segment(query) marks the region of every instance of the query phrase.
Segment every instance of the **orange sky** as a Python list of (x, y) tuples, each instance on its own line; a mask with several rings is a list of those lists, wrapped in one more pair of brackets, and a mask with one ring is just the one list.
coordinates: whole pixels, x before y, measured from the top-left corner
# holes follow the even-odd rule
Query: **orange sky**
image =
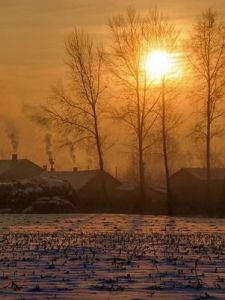
[[(64, 44), (64, 39), (73, 29), (77, 25), (81, 26), (98, 38), (104, 40), (107, 33), (107, 20), (112, 14), (124, 11), (127, 6), (132, 6), (143, 10), (156, 6), (176, 22), (177, 26), (188, 28), (195, 16), (207, 7), (211, 7), (217, 10), (221, 13), (225, 13), (225, 0), (132, 0), (0, 0), (0, 35), (1, 39), (0, 54), (0, 88), (1, 114), (7, 114), (12, 118), (14, 123), (18, 125), (20, 132), (21, 139), (20, 144), (20, 151), (21, 156), (30, 157), (42, 164), (45, 158), (44, 148), (43, 144), (39, 143), (35, 135), (41, 136), (29, 121), (21, 116), (21, 105), (23, 102), (37, 105), (38, 104), (45, 101), (50, 92), (52, 86), (57, 79), (63, 76)], [(9, 144), (0, 127), (1, 139), (4, 141), (0, 147), (0, 155), (7, 156), (11, 153)]]

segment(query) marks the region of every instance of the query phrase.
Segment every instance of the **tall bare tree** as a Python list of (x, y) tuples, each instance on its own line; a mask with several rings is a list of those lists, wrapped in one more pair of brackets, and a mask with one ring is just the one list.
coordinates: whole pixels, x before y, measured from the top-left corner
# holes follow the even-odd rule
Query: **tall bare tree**
[(199, 85), (197, 94), (200, 105), (200, 118), (196, 125), (195, 131), (201, 134), (204, 140), (205, 146), (205, 163), (207, 170), (207, 200), (208, 209), (210, 209), (211, 189), (211, 162), (212, 156), (211, 151), (213, 138), (221, 133), (223, 129), (221, 128), (220, 123), (221, 118), (224, 118), (225, 114), (223, 106), (225, 87), (225, 23), (215, 12), (209, 9), (207, 11), (203, 12), (198, 19), (191, 36), (190, 45), (189, 61), (190, 61), (196, 77), (195, 78)]
[(69, 71), (69, 85), (65, 88), (62, 84), (58, 84), (53, 90), (53, 95), (47, 110), (53, 122), (61, 127), (61, 130), (66, 134), (72, 133), (74, 144), (88, 140), (93, 142), (96, 148), (100, 170), (104, 170), (103, 142), (104, 142), (101, 123), (102, 119), (102, 112), (103, 94), (105, 87), (103, 80), (104, 53), (101, 47), (96, 46), (89, 36), (83, 32), (76, 29), (68, 38), (66, 41), (67, 66)]
[[(120, 111), (118, 114), (123, 121), (127, 123), (135, 135), (139, 162), (139, 176), (141, 196), (144, 198), (145, 184), (145, 160), (146, 152), (156, 141), (153, 131), (157, 119), (161, 120), (160, 140), (161, 140), (168, 197), (170, 201), (171, 196), (168, 149), (169, 147), (169, 136), (177, 121), (176, 112), (172, 114), (171, 105), (167, 103), (175, 96), (175, 84), (172, 88), (171, 81), (164, 75), (161, 79), (160, 84), (156, 83), (154, 76), (145, 65), (150, 53), (155, 50), (161, 50), (161, 52), (168, 52), (172, 55), (177, 51), (178, 45), (178, 34), (173, 25), (156, 9), (152, 9), (144, 16), (140, 15), (132, 9), (128, 9), (126, 15), (118, 15), (111, 19), (109, 25), (114, 38), (113, 42), (112, 61), (112, 71), (122, 88), (122, 92), (125, 96), (125, 100), (121, 98)], [(171, 206), (169, 201), (169, 211)]]
[(120, 100), (119, 107), (115, 115), (119, 119), (126, 123), (133, 134), (135, 138), (135, 145), (138, 155), (140, 195), (143, 202), (145, 201), (146, 184), (145, 173), (145, 158), (146, 152), (151, 145), (151, 131), (157, 117), (154, 111), (159, 97), (154, 97), (148, 72), (144, 66), (146, 57), (153, 46), (152, 44), (151, 35), (146, 33), (153, 29), (150, 22), (146, 17), (139, 14), (134, 10), (129, 8), (125, 15), (116, 15), (110, 19), (109, 24), (113, 39), (110, 64), (112, 73), (119, 87), (119, 95)]
[(165, 173), (165, 178), (168, 202), (168, 211), (170, 215), (172, 212), (172, 190), (170, 182), (170, 153), (174, 145), (174, 140), (175, 142), (173, 131), (178, 128), (180, 116), (176, 106), (178, 104), (174, 101), (178, 95), (178, 87), (180, 82), (180, 78), (179, 74), (182, 67), (181, 56), (179, 49), (179, 33), (173, 24), (157, 10), (153, 10), (147, 17), (147, 24), (151, 25), (150, 31), (146, 31), (148, 35), (146, 40), (153, 39), (153, 44), (156, 50), (160, 51), (161, 55), (166, 57), (170, 66), (168, 70), (163, 70), (161, 76), (156, 80), (159, 80), (159, 86), (161, 97), (161, 101), (159, 101), (158, 108), (159, 117), (161, 124), (160, 129), (161, 127), (160, 141), (162, 145), (163, 160)]

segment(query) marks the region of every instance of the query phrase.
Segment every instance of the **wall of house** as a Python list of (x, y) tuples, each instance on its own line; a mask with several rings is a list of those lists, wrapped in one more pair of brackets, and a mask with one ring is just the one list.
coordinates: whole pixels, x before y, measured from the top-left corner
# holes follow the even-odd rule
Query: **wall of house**
[[(207, 190), (206, 181), (200, 180), (189, 174), (181, 171), (175, 176), (171, 178), (172, 194), (173, 211), (175, 214), (188, 215), (192, 215), (194, 214), (203, 216), (207, 214), (206, 203), (207, 205)], [(211, 190), (212, 194), (210, 208), (212, 214), (216, 214), (219, 210), (219, 202), (221, 198), (223, 187), (222, 181), (213, 181), (211, 184)]]
[(201, 189), (198, 184), (198, 181), (185, 171), (181, 170), (180, 172), (171, 177), (172, 200), (172, 209), (174, 214), (188, 215), (195, 211), (199, 214), (202, 204), (202, 200)]
[(212, 213), (216, 216), (225, 216), (225, 181), (221, 181), (214, 181), (212, 185), (213, 203), (211, 207)]
[(115, 207), (119, 209), (123, 212), (126, 213), (137, 213), (137, 211), (139, 204), (139, 193), (138, 189), (133, 189), (129, 190), (123, 189), (116, 189), (114, 193), (115, 193), (114, 202)]
[(164, 214), (162, 215), (168, 214), (168, 206), (167, 193), (165, 192), (160, 192), (162, 191), (152, 189), (152, 190), (149, 191), (149, 208), (152, 213), (157, 214)]
[(120, 182), (106, 173), (102, 173), (104, 174), (99, 174), (87, 184), (87, 185), (77, 192), (80, 199), (78, 205), (78, 209), (87, 212), (113, 212), (115, 208), (114, 197), (114, 192), (116, 187), (120, 185)]
[(34, 164), (33, 164), (28, 161), (24, 160), (23, 162), (16, 162), (14, 166), (9, 170), (3, 174), (0, 175), (0, 182), (6, 182), (13, 181), (25, 178), (29, 178), (40, 175), (43, 171), (42, 168), (39, 167)]

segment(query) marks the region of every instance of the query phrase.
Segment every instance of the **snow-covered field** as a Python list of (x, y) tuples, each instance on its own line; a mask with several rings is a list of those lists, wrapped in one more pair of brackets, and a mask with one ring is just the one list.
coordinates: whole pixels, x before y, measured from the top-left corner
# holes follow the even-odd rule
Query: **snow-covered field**
[(225, 220), (178, 218), (130, 215), (0, 215), (0, 299), (96, 299), (131, 299), (135, 300), (156, 299), (225, 299)]

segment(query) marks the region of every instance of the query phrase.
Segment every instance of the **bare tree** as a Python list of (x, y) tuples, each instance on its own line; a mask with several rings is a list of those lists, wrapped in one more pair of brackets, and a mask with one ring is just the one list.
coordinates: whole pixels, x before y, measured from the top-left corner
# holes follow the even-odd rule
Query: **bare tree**
[(175, 150), (174, 149), (175, 140), (173, 132), (178, 129), (180, 115), (177, 108), (177, 104), (175, 100), (178, 95), (178, 85), (180, 82), (179, 74), (182, 67), (181, 56), (179, 53), (179, 32), (175, 29), (174, 25), (157, 10), (153, 10), (151, 14), (148, 15), (148, 24), (151, 24), (152, 30), (146, 32), (152, 36), (146, 38), (149, 39), (153, 39), (154, 48), (159, 50), (162, 56), (166, 56), (169, 61), (170, 65), (169, 69), (162, 71), (159, 82), (161, 98), (158, 106), (161, 132), (160, 137), (162, 148), (164, 168), (168, 202), (168, 211), (170, 215), (172, 212), (172, 190), (170, 182), (170, 152)]
[(151, 24), (147, 18), (138, 14), (135, 10), (129, 8), (125, 15), (118, 15), (111, 18), (109, 22), (109, 26), (113, 37), (110, 65), (112, 73), (119, 87), (119, 95), (120, 100), (119, 107), (114, 116), (127, 124), (129, 129), (135, 138), (135, 146), (138, 155), (139, 175), (140, 195), (143, 202), (145, 201), (146, 186), (145, 171), (145, 158), (146, 152), (151, 146), (151, 131), (157, 117), (154, 111), (159, 97), (153, 96), (153, 92), (151, 88), (151, 81), (147, 70), (144, 65), (146, 57), (151, 49), (152, 45), (151, 35), (146, 33), (152, 30)]
[(225, 117), (225, 111), (222, 106), (225, 88), (225, 24), (216, 13), (209, 9), (199, 17), (191, 35), (189, 60), (194, 71), (196, 82), (198, 82), (197, 93), (200, 106), (200, 117), (198, 122), (196, 123), (195, 132), (200, 134), (200, 136), (204, 139), (205, 147), (205, 159), (207, 171), (207, 201), (208, 209), (210, 209), (211, 189), (211, 163), (212, 155), (211, 153), (212, 141), (214, 137), (219, 135), (224, 129), (219, 125), (221, 118)]
[[(154, 77), (145, 65), (149, 55), (152, 51), (157, 50), (170, 53), (172, 55), (177, 51), (178, 45), (178, 34), (173, 25), (156, 9), (150, 10), (146, 15), (142, 16), (132, 9), (128, 9), (125, 16), (119, 15), (111, 19), (109, 24), (113, 35), (112, 67), (112, 71), (122, 87), (122, 92), (125, 96), (125, 100), (121, 98), (120, 110), (117, 114), (123, 121), (127, 123), (135, 135), (139, 162), (139, 178), (141, 195), (144, 199), (145, 183), (145, 159), (146, 153), (160, 137), (162, 148), (168, 197), (168, 201), (171, 197), (171, 191), (169, 179), (170, 174), (169, 169), (169, 159), (168, 155), (169, 141), (169, 136), (171, 132), (177, 125), (177, 117), (176, 112), (172, 113), (171, 106), (168, 102), (175, 98), (176, 92), (176, 87), (170, 83), (173, 81), (164, 74), (159, 83), (155, 81)], [(161, 122), (160, 126), (161, 128), (159, 136), (155, 138), (154, 129), (157, 118)], [(171, 71), (171, 76), (174, 76)], [(169, 201), (169, 208), (171, 206)]]
[(103, 81), (103, 74), (104, 56), (102, 48), (95, 45), (88, 35), (76, 29), (68, 38), (66, 42), (67, 65), (69, 72), (69, 83), (66, 89), (59, 83), (53, 90), (53, 95), (51, 98), (50, 104), (47, 109), (48, 113), (53, 123), (60, 126), (65, 135), (72, 133), (73, 139), (73, 145), (88, 140), (93, 142), (97, 151), (100, 170), (104, 170), (103, 143), (104, 141), (102, 133), (101, 120), (102, 122), (102, 113), (103, 93), (105, 89)]

